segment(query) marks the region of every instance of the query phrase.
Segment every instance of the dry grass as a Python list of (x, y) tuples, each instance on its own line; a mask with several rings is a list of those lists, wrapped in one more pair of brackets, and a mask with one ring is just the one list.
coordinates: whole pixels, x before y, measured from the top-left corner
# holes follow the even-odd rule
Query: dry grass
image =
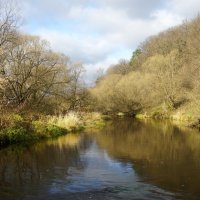
[(71, 112), (66, 115), (62, 116), (63, 115), (57, 116), (43, 116), (39, 117), (34, 121), (32, 117), (26, 116), (24, 117), (20, 115), (11, 113), (4, 115), (0, 117), (0, 123), (1, 127), (0, 134), (0, 146), (10, 144), (23, 142), (28, 141), (35, 141), (40, 139), (57, 137), (71, 132), (77, 132), (82, 130), (85, 128), (99, 128), (105, 125), (101, 115), (98, 113), (79, 113)]
[(57, 117), (58, 116), (53, 116), (49, 118), (48, 123), (51, 124), (55, 125), (59, 127), (64, 128), (70, 131), (73, 130), (79, 129), (82, 125), (82, 121), (78, 115), (77, 113), (71, 112), (64, 116), (61, 116), (61, 115)]

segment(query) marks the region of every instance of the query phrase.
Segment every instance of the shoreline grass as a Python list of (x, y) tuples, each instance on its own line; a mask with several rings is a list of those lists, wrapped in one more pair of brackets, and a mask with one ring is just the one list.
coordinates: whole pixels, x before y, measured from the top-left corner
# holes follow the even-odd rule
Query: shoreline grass
[(44, 139), (53, 138), (67, 134), (67, 133), (78, 132), (88, 128), (92, 128), (95, 129), (103, 127), (105, 124), (105, 120), (101, 114), (97, 113), (79, 113), (71, 112), (65, 115), (53, 116), (34, 116), (34, 117), (26, 115), (25, 116), (17, 114), (6, 114), (0, 118), (1, 122), (0, 139), (0, 147), (9, 146), (7, 145), (39, 141), (39, 140)]
[(193, 110), (189, 107), (183, 107), (176, 110), (172, 110), (162, 109), (161, 105), (160, 107), (158, 107), (139, 113), (135, 116), (138, 119), (142, 119), (140, 120), (146, 119), (150, 119), (169, 120), (173, 123), (177, 125), (178, 124), (182, 126), (188, 127), (191, 128), (195, 128), (199, 129), (200, 127), (200, 119), (197, 111), (195, 110)]

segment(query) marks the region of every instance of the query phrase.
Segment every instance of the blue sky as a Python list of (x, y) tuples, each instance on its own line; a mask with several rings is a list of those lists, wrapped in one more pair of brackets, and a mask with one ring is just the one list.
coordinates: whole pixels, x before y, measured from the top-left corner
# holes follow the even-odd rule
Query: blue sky
[(129, 59), (134, 49), (149, 36), (155, 34), (172, 26), (180, 24), (183, 20), (192, 18), (197, 15), (200, 9), (200, 0), (141, 0), (18, 0), (24, 20), (21, 30), (27, 33), (40, 36), (44, 39), (48, 40), (54, 50), (64, 53), (74, 60), (81, 61), (84, 65), (87, 71), (85, 78), (87, 83), (91, 82), (95, 79), (98, 68), (107, 70), (108, 66), (122, 58)]

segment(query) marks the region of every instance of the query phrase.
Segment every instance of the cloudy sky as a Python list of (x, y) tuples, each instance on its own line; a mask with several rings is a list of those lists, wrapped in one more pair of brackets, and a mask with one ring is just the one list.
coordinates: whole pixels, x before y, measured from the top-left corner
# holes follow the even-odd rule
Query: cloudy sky
[(121, 58), (129, 59), (134, 49), (150, 35), (155, 34), (172, 26), (179, 24), (186, 19), (190, 19), (198, 14), (200, 10), (200, 0), (19, 0), (24, 20), (22, 31), (39, 36), (50, 41), (52, 48), (56, 51), (62, 52), (69, 56), (74, 60), (82, 61), (87, 71), (86, 78), (88, 84), (95, 78), (97, 69), (101, 68), (106, 69), (110, 64), (115, 63)]

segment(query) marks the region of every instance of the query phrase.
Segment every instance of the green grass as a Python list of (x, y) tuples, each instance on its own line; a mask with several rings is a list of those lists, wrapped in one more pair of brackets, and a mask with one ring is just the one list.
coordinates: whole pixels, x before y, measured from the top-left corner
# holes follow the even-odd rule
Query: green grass
[(17, 144), (21, 143), (37, 141), (41, 139), (53, 138), (72, 132), (78, 132), (83, 130), (87, 128), (100, 128), (105, 126), (105, 121), (102, 116), (98, 113), (70, 113), (63, 116), (41, 116), (33, 118), (16, 114), (12, 114), (6, 115), (0, 119), (5, 121), (4, 126), (1, 127), (0, 134), (0, 146), (12, 144)]

